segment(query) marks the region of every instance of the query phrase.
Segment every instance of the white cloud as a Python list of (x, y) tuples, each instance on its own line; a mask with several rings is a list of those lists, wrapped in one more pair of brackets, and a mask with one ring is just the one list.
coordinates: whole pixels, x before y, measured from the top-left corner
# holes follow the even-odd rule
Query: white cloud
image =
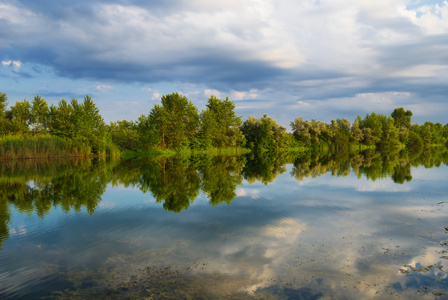
[(443, 77), (448, 80), (448, 66), (436, 65), (417, 65), (411, 66), (406, 68), (402, 70), (398, 70), (388, 75), (390, 76), (395, 77), (423, 78), (422, 77), (426, 78)]
[(98, 91), (105, 92), (108, 90), (112, 89), (112, 86), (108, 85), (97, 85), (96, 88)]
[(208, 98), (213, 95), (218, 98), (221, 98), (222, 97), (222, 93), (220, 91), (213, 89), (207, 89), (205, 90), (204, 91), (204, 95)]
[(432, 35), (443, 34), (448, 32), (448, 1), (442, 1), (444, 2), (427, 5), (423, 5), (414, 9), (408, 9), (404, 6), (400, 6), (400, 12), (413, 23), (421, 28), (428, 34)]
[(161, 93), (157, 91), (154, 91), (152, 96), (152, 100), (157, 100), (161, 99)]
[(248, 91), (242, 91), (230, 90), (230, 92), (226, 94), (225, 92), (220, 91), (213, 89), (208, 89), (204, 90), (204, 95), (209, 98), (212, 94), (218, 98), (223, 99), (229, 96), (229, 100), (234, 101), (250, 99), (255, 99), (259, 96), (258, 91), (257, 89), (251, 89)]
[(159, 90), (151, 89), (153, 88), (142, 88), (142, 92), (143, 91), (151, 92), (152, 93), (151, 100), (160, 100), (162, 95), (161, 94)]
[(19, 71), (22, 64), (21, 61), (17, 61), (5, 60), (1, 62), (2, 66), (6, 68), (11, 68), (15, 71), (17, 72)]

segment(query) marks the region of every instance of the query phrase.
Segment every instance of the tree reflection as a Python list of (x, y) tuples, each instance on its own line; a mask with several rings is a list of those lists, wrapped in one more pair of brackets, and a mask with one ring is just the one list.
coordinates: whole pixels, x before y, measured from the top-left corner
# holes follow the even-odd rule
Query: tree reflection
[(287, 153), (282, 152), (278, 152), (270, 153), (266, 152), (259, 155), (252, 153), (247, 156), (247, 162), (242, 172), (243, 177), (251, 184), (257, 181), (264, 183), (266, 185), (271, 182), (275, 180), (278, 175), (286, 172), (286, 169), (285, 165), (292, 162), (292, 156)]
[(366, 150), (361, 152), (349, 153), (305, 153), (295, 159), (293, 168), (291, 173), (298, 181), (310, 177), (314, 178), (331, 172), (332, 176), (347, 176), (352, 172), (359, 178), (363, 177), (373, 181), (390, 177), (396, 184), (401, 184), (412, 180), (411, 167), (425, 166), (427, 168), (438, 167), (443, 163), (448, 163), (448, 153), (446, 149), (442, 148), (433, 148), (422, 151), (413, 153), (396, 149), (387, 149), (387, 151)]
[(117, 180), (115, 183), (123, 184), (126, 186), (130, 185), (138, 188), (144, 193), (149, 192), (153, 195), (157, 203), (163, 203), (163, 207), (167, 210), (175, 212), (179, 212), (189, 207), (199, 194), (200, 186), (200, 178), (197, 170), (186, 161), (178, 157), (159, 157), (155, 158), (140, 158), (123, 160), (119, 167), (115, 170), (114, 175)]
[(166, 210), (178, 213), (188, 208), (199, 195), (200, 191), (204, 193), (212, 206), (224, 203), (230, 204), (236, 197), (236, 188), (246, 179), (250, 185), (258, 181), (266, 185), (275, 180), (278, 175), (287, 172), (286, 164), (293, 164), (291, 175), (300, 181), (309, 177), (314, 178), (329, 173), (333, 176), (347, 176), (352, 172), (359, 178), (364, 177), (372, 181), (390, 177), (395, 183), (402, 184), (412, 180), (411, 167), (423, 166), (428, 168), (448, 163), (448, 151), (444, 148), (430, 148), (411, 152), (395, 149), (380, 151), (369, 150), (351, 153), (347, 151), (329, 152), (304, 152), (297, 154), (285, 153), (239, 156), (207, 156), (138, 158), (117, 160), (79, 159), (53, 161), (45, 160), (4, 161), (0, 166), (0, 243), (9, 236), (8, 224), (11, 219), (11, 206), (22, 213), (30, 215), (34, 213), (42, 218), (49, 214), (53, 207), (58, 207), (67, 213), (73, 210), (77, 212), (83, 209), (92, 215), (98, 206), (106, 189), (107, 184), (137, 187), (144, 193), (151, 193), (157, 203), (161, 203)]
[(235, 188), (242, 183), (241, 171), (244, 165), (242, 157), (210, 156), (184, 158), (180, 157), (168, 157), (144, 158), (124, 160), (114, 172), (115, 184), (120, 183), (126, 186), (130, 185), (138, 188), (145, 193), (150, 191), (158, 203), (163, 203), (163, 207), (167, 210), (175, 212), (179, 212), (188, 208), (193, 201), (198, 197), (200, 189), (204, 192), (210, 200), (210, 204), (214, 206), (223, 202), (229, 203), (236, 197)]
[(208, 159), (202, 162), (199, 169), (201, 176), (201, 189), (207, 196), (211, 205), (215, 206), (224, 202), (228, 204), (236, 197), (236, 187), (242, 184), (243, 178), (241, 174), (244, 166), (244, 160), (239, 157), (222, 156), (216, 157), (208, 157)]
[(0, 188), (0, 240), (8, 237), (8, 223), (10, 219), (10, 210), (11, 206), (23, 213), (30, 215), (34, 213), (43, 219), (53, 207), (60, 207), (66, 213), (73, 209), (78, 212), (84, 207), (90, 214), (94, 213), (106, 188), (107, 183), (111, 180), (111, 165), (114, 161), (94, 160), (40, 161), (36, 160), (27, 160), (25, 161), (9, 161), (1, 165)]

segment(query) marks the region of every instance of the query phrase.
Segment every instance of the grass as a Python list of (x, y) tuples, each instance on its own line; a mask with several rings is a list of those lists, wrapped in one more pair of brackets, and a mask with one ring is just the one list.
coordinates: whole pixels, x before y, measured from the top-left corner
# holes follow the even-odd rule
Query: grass
[(66, 139), (48, 134), (43, 134), (39, 135), (10, 135), (0, 136), (0, 160), (18, 159), (27, 158), (45, 158), (68, 157), (106, 156), (116, 156), (120, 155), (120, 151), (117, 146), (112, 143), (106, 143), (104, 146), (104, 150), (94, 155), (90, 146), (75, 140)]
[(78, 156), (85, 156), (90, 154), (90, 147), (83, 145), (77, 145), (72, 141), (58, 137), (49, 135), (40, 135), (36, 136), (30, 135), (7, 135), (0, 138), (0, 159), (34, 158), (48, 158), (55, 157)]

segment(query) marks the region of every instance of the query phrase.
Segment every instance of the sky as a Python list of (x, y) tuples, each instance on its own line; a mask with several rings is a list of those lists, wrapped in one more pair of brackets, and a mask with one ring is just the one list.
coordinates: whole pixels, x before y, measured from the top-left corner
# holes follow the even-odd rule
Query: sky
[(24, 99), (31, 100), (37, 93), (55, 106), (61, 99), (83, 99), (87, 94), (92, 97), (105, 121), (134, 120), (150, 111), (163, 95), (178, 92), (189, 98), (201, 112), (211, 94), (223, 99), (227, 97), (236, 104), (236, 114), (245, 120), (248, 116), (260, 117), (266, 114), (287, 128), (296, 117), (326, 121), (346, 117), (349, 121), (372, 112), (390, 114), (397, 106), (413, 111), (412, 123), (437, 122), (448, 123), (448, 1), (421, 0), (225, 0), (206, 1), (202, 0), (113, 0), (109, 1), (97, 0), (0, 0), (0, 92), (7, 93), (10, 106)]

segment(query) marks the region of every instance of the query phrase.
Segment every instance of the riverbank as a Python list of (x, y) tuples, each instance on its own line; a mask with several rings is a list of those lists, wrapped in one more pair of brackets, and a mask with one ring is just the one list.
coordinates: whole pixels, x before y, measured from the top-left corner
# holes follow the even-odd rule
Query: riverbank
[(4, 160), (30, 158), (49, 158), (72, 157), (83, 157), (106, 156), (116, 156), (121, 154), (119, 150), (113, 143), (104, 143), (104, 151), (98, 152), (86, 143), (81, 142), (76, 140), (72, 140), (46, 134), (40, 135), (7, 135), (0, 138), (0, 160)]

